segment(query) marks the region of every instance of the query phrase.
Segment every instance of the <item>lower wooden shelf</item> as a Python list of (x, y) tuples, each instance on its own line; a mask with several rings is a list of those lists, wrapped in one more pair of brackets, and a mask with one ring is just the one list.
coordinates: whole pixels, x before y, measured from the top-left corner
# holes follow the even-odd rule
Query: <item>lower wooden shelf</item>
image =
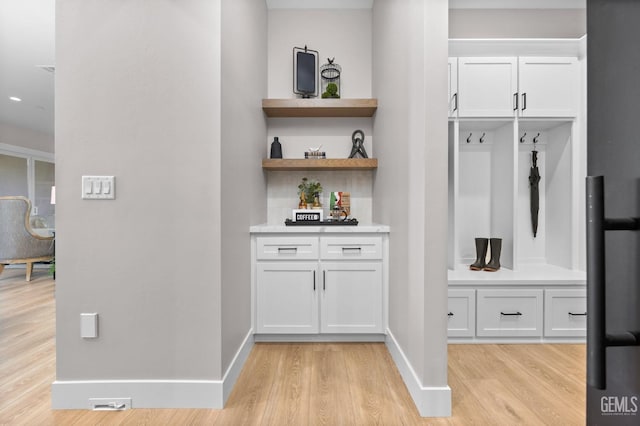
[(330, 158), (328, 159), (262, 159), (262, 166), (264, 170), (283, 171), (310, 170), (372, 170), (378, 168), (378, 160), (374, 158), (345, 158), (337, 159)]

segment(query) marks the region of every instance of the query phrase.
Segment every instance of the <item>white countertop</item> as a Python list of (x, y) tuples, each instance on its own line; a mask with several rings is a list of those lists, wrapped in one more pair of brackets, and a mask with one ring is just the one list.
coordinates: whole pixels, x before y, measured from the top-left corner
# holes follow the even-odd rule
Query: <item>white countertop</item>
[(250, 233), (254, 234), (267, 233), (291, 234), (308, 233), (316, 234), (325, 233), (338, 233), (342, 234), (355, 233), (390, 233), (390, 228), (386, 225), (375, 224), (363, 225), (359, 224), (356, 226), (338, 226), (334, 225), (328, 226), (299, 226), (271, 225), (263, 224), (261, 225), (255, 225), (250, 227)]
[(573, 270), (552, 265), (544, 264), (536, 265), (522, 265), (516, 270), (502, 268), (498, 271), (494, 272), (482, 271), (472, 271), (466, 265), (454, 270), (449, 269), (448, 274), (448, 280), (450, 285), (507, 285), (513, 284), (528, 285), (547, 285), (551, 284), (582, 285), (586, 284), (586, 271)]

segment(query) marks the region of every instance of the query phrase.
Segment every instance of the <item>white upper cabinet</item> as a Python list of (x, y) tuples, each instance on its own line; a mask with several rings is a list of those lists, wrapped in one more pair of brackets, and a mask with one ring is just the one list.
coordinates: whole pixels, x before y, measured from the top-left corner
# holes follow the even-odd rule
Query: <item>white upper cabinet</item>
[(454, 117), (457, 115), (458, 103), (458, 88), (457, 65), (457, 58), (448, 58), (448, 81), (449, 117)]
[(577, 116), (579, 100), (579, 69), (577, 57), (519, 57), (519, 66), (520, 117), (572, 117)]
[(517, 100), (517, 59), (513, 57), (459, 57), (458, 62), (458, 117), (511, 117), (515, 115)]
[(580, 82), (579, 64), (577, 57), (461, 57), (448, 59), (449, 117), (471, 118), (512, 117), (575, 117), (578, 113)]

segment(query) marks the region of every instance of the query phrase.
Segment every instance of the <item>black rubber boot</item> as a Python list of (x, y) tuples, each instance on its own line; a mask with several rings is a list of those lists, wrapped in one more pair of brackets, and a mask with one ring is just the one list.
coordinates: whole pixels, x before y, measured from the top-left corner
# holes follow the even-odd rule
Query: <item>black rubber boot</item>
[(476, 271), (480, 271), (485, 267), (487, 250), (489, 239), (487, 238), (475, 238), (475, 242), (477, 257), (475, 262), (470, 265), (470, 269)]
[(500, 263), (501, 247), (502, 239), (498, 238), (491, 238), (490, 241), (491, 253), (491, 257), (489, 262), (484, 268), (485, 271), (494, 272), (500, 270)]

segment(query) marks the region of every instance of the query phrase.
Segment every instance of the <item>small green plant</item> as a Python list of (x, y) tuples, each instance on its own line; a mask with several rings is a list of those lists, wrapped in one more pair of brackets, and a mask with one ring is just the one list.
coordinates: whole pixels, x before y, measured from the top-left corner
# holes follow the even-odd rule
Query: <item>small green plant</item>
[(310, 180), (304, 176), (301, 182), (298, 186), (298, 195), (301, 196), (304, 192), (304, 196), (307, 203), (313, 203), (315, 196), (319, 195), (323, 190), (321, 183), (315, 180)]
[(321, 94), (322, 98), (340, 98), (339, 94), (338, 93), (338, 89), (337, 84), (333, 83), (329, 83), (326, 88), (326, 91)]

